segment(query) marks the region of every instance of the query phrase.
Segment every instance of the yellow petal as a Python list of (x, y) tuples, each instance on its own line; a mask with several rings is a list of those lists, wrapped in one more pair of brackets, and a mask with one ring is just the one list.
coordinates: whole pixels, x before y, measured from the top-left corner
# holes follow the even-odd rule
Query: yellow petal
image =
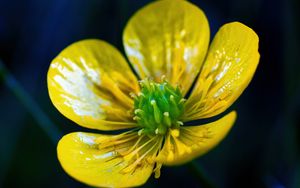
[(135, 125), (129, 112), (133, 106), (133, 101), (129, 96), (130, 92), (138, 93), (139, 87), (136, 78), (130, 69), (123, 56), (112, 46), (104, 41), (96, 40), (85, 40), (75, 43), (69, 46), (60, 53), (51, 63), (48, 73), (48, 87), (50, 98), (57, 109), (64, 115), (78, 124), (85, 127), (103, 130), (111, 130), (131, 127)]
[(209, 39), (209, 26), (205, 15), (200, 9), (187, 1), (177, 0), (165, 0), (163, 1), (157, 1), (146, 6), (135, 13), (128, 23), (124, 31), (123, 40), (126, 53), (134, 68), (141, 78), (149, 77), (153, 77), (155, 81), (160, 81), (162, 75), (165, 75), (167, 80), (173, 84), (179, 84), (182, 88), (184, 94), (190, 87), (195, 78), (198, 73), (207, 50)]
[(175, 135), (170, 132), (166, 138), (165, 143), (161, 151), (157, 157), (157, 161), (162, 163), (166, 165), (178, 165), (183, 163), (188, 162), (197, 157), (204, 154), (216, 146), (227, 134), (231, 128), (235, 121), (236, 117), (236, 112), (233, 111), (227, 115), (220, 119), (214, 122), (207, 124), (196, 126), (181, 126), (179, 135)]
[[(145, 138), (139, 139), (140, 138), (136, 132), (129, 132), (118, 135), (105, 135), (77, 132), (64, 136), (59, 142), (57, 148), (58, 158), (65, 171), (71, 176), (79, 181), (92, 186), (103, 187), (129, 187), (141, 185), (147, 180), (153, 171), (154, 163), (149, 163), (145, 157), (141, 159), (141, 157), (150, 146), (157, 143), (150, 141)], [(144, 145), (138, 152), (136, 148), (140, 148), (141, 145)]]
[(252, 78), (257, 67), (259, 60), (258, 45), (259, 39), (255, 32), (250, 28), (238, 22), (234, 22), (222, 26), (216, 35), (209, 49), (207, 57), (194, 89), (186, 104), (186, 108), (187, 110), (184, 116), (184, 121), (192, 120), (211, 117), (223, 112), (237, 99), (248, 85)]

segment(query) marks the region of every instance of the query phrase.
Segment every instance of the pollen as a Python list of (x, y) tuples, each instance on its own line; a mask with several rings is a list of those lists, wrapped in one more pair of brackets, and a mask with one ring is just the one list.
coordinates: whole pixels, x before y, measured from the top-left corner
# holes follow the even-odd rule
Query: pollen
[(132, 94), (134, 101), (134, 114), (133, 118), (138, 124), (140, 128), (139, 135), (145, 134), (150, 135), (165, 135), (169, 129), (177, 129), (183, 124), (180, 120), (184, 110), (184, 104), (186, 100), (183, 97), (179, 87), (178, 86), (174, 87), (167, 81), (163, 77), (161, 82), (156, 82), (151, 79), (147, 78), (140, 81), (141, 91), (136, 95)]

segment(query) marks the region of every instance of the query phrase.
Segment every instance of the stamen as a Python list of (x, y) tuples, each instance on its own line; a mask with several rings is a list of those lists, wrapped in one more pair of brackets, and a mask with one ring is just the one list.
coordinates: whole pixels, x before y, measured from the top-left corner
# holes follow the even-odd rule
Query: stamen
[(171, 129), (170, 132), (173, 137), (178, 137), (180, 133), (179, 130), (180, 129)]
[(174, 95), (170, 95), (170, 99), (172, 106), (173, 104), (173, 109), (174, 113), (176, 116), (180, 114), (178, 107), (177, 108), (178, 105), (175, 100), (175, 99)]
[(183, 98), (179, 101), (179, 104), (183, 104), (186, 100), (187, 99)]
[(162, 163), (156, 163), (156, 166), (154, 170), (153, 169), (154, 173), (154, 177), (157, 179), (159, 178), (161, 173), (160, 170), (162, 166)]
[(156, 101), (155, 100), (151, 100), (151, 105), (157, 104), (156, 103)]
[(180, 126), (184, 125), (182, 121), (178, 121), (176, 122), (178, 126), (179, 124)]
[(161, 123), (161, 113), (157, 105), (155, 100), (151, 100), (151, 105), (153, 106), (154, 114), (154, 118), (156, 122), (157, 123)]
[(150, 82), (152, 83), (149, 84), (153, 92), (155, 90), (155, 86), (154, 83)]
[(130, 160), (134, 155), (138, 154), (139, 151), (155, 139), (155, 137), (154, 137), (150, 139), (142, 145), (134, 150), (128, 154), (129, 155), (124, 156), (124, 160)]
[(139, 114), (140, 112), (140, 114), (144, 113), (144, 111), (140, 109), (135, 109), (134, 114)]
[(131, 98), (136, 99), (137, 97), (134, 93), (130, 92), (129, 94)]
[(164, 112), (163, 116), (164, 114), (164, 123), (166, 123), (168, 127), (171, 127), (171, 122), (172, 124), (171, 119), (169, 113), (170, 112)]
[(144, 96), (146, 96), (141, 92), (139, 92), (138, 95), (139, 97)]
[[(136, 149), (132, 152), (124, 157), (124, 160), (129, 161), (131, 160), (134, 155), (137, 155), (137, 159), (131, 164), (126, 167), (122, 170), (124, 173), (128, 173), (131, 172), (136, 169), (138, 165), (141, 164), (142, 160), (155, 148), (161, 144), (160, 139), (158, 139), (156, 137), (153, 137), (153, 138), (149, 140), (141, 146)], [(152, 142), (153, 142), (154, 138), (156, 138), (157, 140), (149, 149), (147, 149), (145, 153), (140, 156), (139, 156), (138, 152), (142, 150), (141, 149), (145, 147)], [(157, 149), (156, 150), (154, 153), (156, 153)], [(145, 163), (147, 161), (146, 159)]]
[(141, 120), (141, 118), (137, 116), (135, 116), (134, 115), (133, 120)]
[(168, 134), (166, 139), (165, 144), (169, 151), (167, 156), (167, 160), (171, 161), (172, 160), (174, 159), (174, 151), (175, 149), (172, 143), (171, 142), (171, 134)]
[(135, 149), (144, 137), (144, 135), (143, 135), (139, 136), (139, 137), (135, 144), (132, 146), (127, 150), (123, 152), (121, 152), (119, 153), (123, 156), (127, 155), (133, 151), (135, 150)]
[(172, 95), (170, 95), (170, 99), (173, 103), (174, 101), (174, 96)]
[[(161, 146), (163, 142), (164, 136), (156, 136), (150, 137), (140, 133), (142, 133), (145, 129), (140, 129), (137, 134), (136, 130), (123, 133), (119, 135), (113, 136), (102, 136), (97, 138), (96, 140), (98, 144), (99, 152), (99, 156), (103, 156), (103, 160), (105, 160), (105, 162), (109, 162), (118, 158), (119, 159), (121, 158), (120, 162), (113, 165), (115, 166), (119, 166), (123, 169), (120, 169), (120, 173), (129, 174), (133, 174), (138, 168), (143, 168), (147, 165), (151, 164), (156, 163), (156, 158), (158, 154), (162, 147)], [(160, 175), (160, 169), (162, 164), (158, 162), (153, 170), (155, 178), (158, 178)], [(142, 135), (138, 136), (140, 134)]]
[(144, 131), (144, 129), (140, 129), (138, 132), (138, 135), (141, 136)]

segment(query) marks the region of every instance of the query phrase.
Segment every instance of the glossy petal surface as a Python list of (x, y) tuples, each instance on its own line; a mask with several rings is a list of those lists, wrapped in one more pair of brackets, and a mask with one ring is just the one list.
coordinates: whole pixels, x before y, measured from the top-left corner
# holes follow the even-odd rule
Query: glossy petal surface
[(217, 121), (211, 123), (197, 126), (181, 126), (179, 136), (169, 133), (167, 137), (164, 145), (160, 153), (156, 159), (166, 165), (177, 165), (182, 164), (191, 160), (204, 154), (216, 146), (227, 134), (231, 128), (235, 121), (236, 117), (236, 112), (232, 112)]
[(123, 40), (126, 53), (134, 68), (141, 78), (149, 77), (153, 77), (155, 81), (160, 81), (161, 76), (165, 75), (168, 81), (174, 85), (179, 83), (184, 94), (187, 92), (199, 71), (207, 50), (209, 39), (209, 27), (208, 22), (203, 12), (197, 7), (187, 1), (177, 0), (166, 0), (162, 1), (157, 1), (146, 6), (133, 15), (129, 21), (124, 31)]
[(211, 117), (223, 112), (237, 99), (248, 85), (252, 78), (259, 62), (258, 44), (259, 40), (258, 37), (254, 31), (248, 27), (238, 22), (234, 22), (222, 26), (216, 35), (209, 49), (207, 57), (194, 89), (186, 104), (186, 112), (184, 116), (184, 121), (194, 120), (197, 119)]
[[(57, 148), (59, 161), (66, 172), (75, 179), (92, 186), (103, 187), (128, 187), (137, 186), (143, 184), (148, 178), (151, 175), (154, 165), (143, 161), (136, 163), (139, 159), (135, 160), (134, 155), (129, 155), (123, 154), (129, 151), (137, 142), (137, 133), (124, 135), (105, 135), (78, 132), (65, 135), (60, 141)], [(146, 142), (140, 141), (141, 144)], [(142, 155), (144, 153), (138, 153)]]
[(51, 63), (48, 74), (48, 87), (50, 98), (57, 109), (64, 115), (78, 124), (85, 127), (104, 130), (111, 130), (131, 127), (135, 125), (132, 121), (129, 111), (133, 106), (133, 102), (129, 95), (130, 92), (138, 92), (139, 88), (135, 77), (122, 55), (114, 47), (103, 41), (97, 40), (84, 40), (73, 44), (64, 49)]

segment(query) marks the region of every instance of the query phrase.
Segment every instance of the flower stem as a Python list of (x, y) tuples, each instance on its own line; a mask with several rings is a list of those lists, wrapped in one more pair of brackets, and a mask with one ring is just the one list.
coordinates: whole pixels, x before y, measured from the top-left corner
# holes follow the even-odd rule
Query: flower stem
[(188, 163), (189, 168), (197, 179), (202, 187), (205, 188), (216, 188), (216, 187), (209, 179), (205, 173), (203, 169), (196, 161), (191, 161), (193, 162)]
[(60, 132), (57, 128), (39, 106), (33, 99), (25, 90), (15, 78), (8, 70), (5, 66), (5, 65), (0, 58), (0, 81), (3, 81), (4, 83), (14, 95), (26, 109), (36, 121), (40, 128), (45, 131), (45, 132), (49, 137), (51, 141), (56, 145), (58, 141), (62, 134)]

